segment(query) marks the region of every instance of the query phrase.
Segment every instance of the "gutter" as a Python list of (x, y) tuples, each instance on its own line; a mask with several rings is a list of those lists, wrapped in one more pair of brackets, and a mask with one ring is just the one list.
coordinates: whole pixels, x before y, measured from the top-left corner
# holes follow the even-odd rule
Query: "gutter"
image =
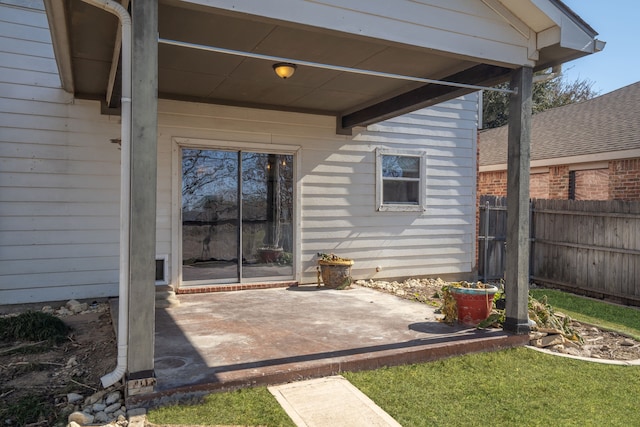
[(121, 172), (120, 211), (120, 250), (119, 273), (119, 299), (117, 345), (117, 366), (113, 371), (101, 377), (101, 384), (106, 388), (123, 378), (127, 368), (128, 335), (129, 287), (129, 266), (130, 246), (129, 242), (130, 226), (129, 216), (130, 204), (131, 158), (130, 154), (131, 132), (131, 59), (132, 44), (131, 29), (131, 18), (125, 8), (113, 0), (81, 0), (86, 3), (105, 10), (117, 16), (121, 24), (122, 56), (121, 139)]

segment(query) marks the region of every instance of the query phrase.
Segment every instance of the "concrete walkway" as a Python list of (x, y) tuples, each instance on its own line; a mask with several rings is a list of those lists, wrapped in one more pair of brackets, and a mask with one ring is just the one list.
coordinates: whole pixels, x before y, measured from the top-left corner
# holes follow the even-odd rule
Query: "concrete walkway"
[(342, 376), (332, 376), (323, 378), (297, 382), (268, 388), (298, 427), (400, 427), (400, 424), (379, 407), (370, 399)]

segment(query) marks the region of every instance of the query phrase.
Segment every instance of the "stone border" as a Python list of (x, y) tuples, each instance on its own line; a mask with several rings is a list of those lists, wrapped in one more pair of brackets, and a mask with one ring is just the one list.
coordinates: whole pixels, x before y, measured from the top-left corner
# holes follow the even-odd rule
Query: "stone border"
[(589, 362), (605, 364), (627, 366), (640, 366), (640, 359), (630, 360), (616, 360), (606, 359), (590, 358), (582, 356), (578, 356), (562, 353), (555, 352), (550, 350), (529, 345), (527, 345), (524, 347), (531, 349), (547, 354), (557, 356), (579, 360)]

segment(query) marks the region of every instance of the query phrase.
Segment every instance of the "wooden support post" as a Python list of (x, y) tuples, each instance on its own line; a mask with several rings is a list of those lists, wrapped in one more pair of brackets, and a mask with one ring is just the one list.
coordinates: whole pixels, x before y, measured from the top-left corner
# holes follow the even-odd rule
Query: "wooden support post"
[(507, 232), (505, 286), (506, 300), (506, 317), (504, 329), (517, 334), (527, 334), (530, 330), (528, 319), (529, 261), (530, 244), (529, 192), (530, 160), (530, 131), (532, 108), (532, 82), (533, 72), (531, 67), (523, 67), (513, 71), (510, 88), (517, 92), (510, 95), (508, 140), (507, 195)]
[(156, 216), (157, 160), (157, 63), (158, 6), (156, 0), (134, 0), (132, 4), (132, 109), (130, 244), (130, 275), (127, 389), (129, 394), (140, 394), (153, 391), (154, 380), (155, 289)]

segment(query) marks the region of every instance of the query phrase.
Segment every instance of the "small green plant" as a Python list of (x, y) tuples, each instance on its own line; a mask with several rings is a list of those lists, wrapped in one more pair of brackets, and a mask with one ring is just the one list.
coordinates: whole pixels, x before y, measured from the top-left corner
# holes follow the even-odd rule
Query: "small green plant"
[(444, 285), (441, 290), (441, 297), (442, 303), (439, 310), (442, 315), (444, 316), (441, 321), (448, 324), (454, 324), (457, 320), (457, 303), (450, 290), (450, 285)]
[(332, 253), (318, 253), (317, 255), (319, 259), (319, 260), (327, 262), (350, 262), (353, 260), (349, 258), (340, 257)]
[(15, 316), (0, 318), (0, 341), (8, 342), (17, 341), (48, 341), (52, 343), (59, 343), (66, 339), (70, 329), (62, 320), (50, 314), (33, 311), (28, 311)]
[(283, 252), (279, 257), (277, 261), (279, 265), (291, 265), (293, 262), (293, 254), (290, 252)]
[[(5, 406), (4, 408), (0, 407), (0, 419), (8, 425), (16, 425), (23, 426), (29, 424), (46, 422), (44, 421), (52, 421), (46, 418), (56, 411), (51, 404), (43, 402), (41, 397), (33, 395), (26, 395), (18, 401)], [(48, 423), (41, 425), (49, 425)]]

